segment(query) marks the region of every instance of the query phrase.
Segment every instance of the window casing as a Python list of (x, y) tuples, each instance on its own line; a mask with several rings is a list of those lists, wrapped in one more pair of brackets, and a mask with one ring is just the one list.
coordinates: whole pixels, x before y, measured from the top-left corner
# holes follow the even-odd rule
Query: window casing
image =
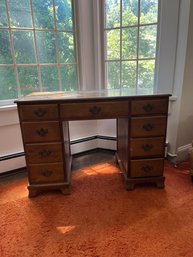
[(28, 0), (24, 1), (16, 0), (5, 0), (0, 2), (0, 100), (15, 99), (35, 91), (52, 91), (65, 90), (71, 91), (77, 89), (77, 60), (76, 53), (74, 17), (73, 13), (74, 9), (73, 1), (69, 0)]

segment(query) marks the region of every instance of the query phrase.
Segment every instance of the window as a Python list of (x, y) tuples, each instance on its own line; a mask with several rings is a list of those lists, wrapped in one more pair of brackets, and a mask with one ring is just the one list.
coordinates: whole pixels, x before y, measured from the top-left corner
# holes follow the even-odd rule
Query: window
[(104, 0), (105, 18), (104, 27), (105, 49), (105, 79), (107, 88), (129, 88), (132, 90), (137, 91), (145, 89), (152, 93), (154, 87), (157, 40), (158, 16), (158, 0)]
[(1, 0), (0, 3), (0, 100), (11, 99), (15, 99), (35, 91), (42, 91), (75, 90), (77, 87), (77, 66), (75, 46), (75, 36), (73, 18), (73, 2), (69, 0)]
[(0, 104), (10, 104), (5, 99), (14, 99), (34, 91), (69, 90), (75, 90), (79, 87), (83, 90), (90, 90), (102, 88), (131, 88), (134, 92), (145, 89), (152, 92), (154, 88), (161, 92), (172, 92), (174, 85), (174, 79), (180, 0), (77, 0), (24, 0), (0, 0)]

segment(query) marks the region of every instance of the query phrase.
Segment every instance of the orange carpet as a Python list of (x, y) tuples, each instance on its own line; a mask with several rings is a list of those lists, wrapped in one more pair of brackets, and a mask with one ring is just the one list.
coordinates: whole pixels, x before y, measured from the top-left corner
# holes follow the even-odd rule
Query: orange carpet
[(104, 257), (182, 257), (193, 257), (193, 184), (188, 173), (187, 165), (177, 169), (166, 163), (165, 171), (166, 181), (166, 188), (161, 190), (149, 185), (141, 185), (136, 187), (134, 191), (126, 191), (119, 171), (110, 161), (74, 172), (72, 176), (72, 193), (68, 196), (64, 196), (57, 191), (44, 193), (35, 198), (29, 199), (26, 187), (27, 179), (20, 179), (0, 186), (0, 257)]

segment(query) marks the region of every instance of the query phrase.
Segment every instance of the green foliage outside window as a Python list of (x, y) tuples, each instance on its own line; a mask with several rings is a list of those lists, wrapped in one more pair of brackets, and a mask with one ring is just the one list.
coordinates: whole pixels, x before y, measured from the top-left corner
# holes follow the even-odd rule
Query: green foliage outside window
[(106, 0), (106, 10), (105, 14), (106, 20), (105, 28), (106, 48), (106, 56), (107, 86), (109, 88), (129, 88), (148, 89), (152, 92), (154, 85), (156, 49), (157, 31), (158, 0)]
[[(20, 1), (22, 0), (8, 0), (8, 16), (7, 18), (6, 4), (6, 0), (1, 0), (0, 3), (0, 100), (10, 99), (14, 99), (25, 95), (35, 91), (39, 91), (76, 90), (77, 83), (75, 50), (74, 45), (74, 38), (72, 14), (72, 7), (71, 0), (55, 0), (53, 5), (53, 0), (32, 0), (32, 5), (30, 5), (30, 0)], [(11, 29), (7, 28), (10, 24)]]

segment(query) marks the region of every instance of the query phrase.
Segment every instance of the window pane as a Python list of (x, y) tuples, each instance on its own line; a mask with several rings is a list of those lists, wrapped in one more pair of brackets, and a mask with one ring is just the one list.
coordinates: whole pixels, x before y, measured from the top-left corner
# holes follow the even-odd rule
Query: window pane
[(156, 44), (157, 30), (157, 26), (155, 25), (150, 25), (148, 26), (144, 26), (140, 27), (139, 38), (139, 58), (154, 58), (156, 53)]
[(38, 77), (37, 67), (18, 67), (18, 74), (20, 86), (21, 91), (21, 95), (23, 96), (28, 94), (32, 92), (40, 91)]
[(58, 35), (58, 45), (59, 51), (60, 63), (74, 63), (75, 61), (74, 45), (74, 41), (73, 34), (71, 33), (63, 32), (59, 32)]
[(139, 69), (138, 80), (138, 84), (139, 88), (152, 88), (154, 87), (154, 83), (155, 67), (155, 61), (153, 60), (149, 60), (145, 61), (139, 61)]
[(136, 62), (134, 61), (129, 61), (127, 62), (122, 62), (122, 87), (127, 88), (136, 88)]
[(67, 91), (71, 91), (76, 90), (77, 79), (76, 74), (76, 66), (66, 65), (68, 66), (61, 66), (60, 69), (61, 78), (62, 86), (62, 90)]
[(157, 22), (158, 12), (158, 0), (141, 0), (140, 3), (141, 3), (140, 10), (141, 11), (140, 16), (140, 23), (143, 24), (155, 23)]
[(58, 30), (71, 30), (71, 32), (73, 28), (72, 15), (72, 9), (71, 0), (55, 0), (56, 19), (56, 25)]
[(40, 63), (55, 63), (57, 62), (56, 55), (56, 42), (55, 33), (49, 32), (36, 32), (37, 45), (38, 53), (38, 59)]
[(43, 91), (57, 91), (59, 90), (58, 77), (58, 68), (54, 66), (49, 66), (51, 67), (42, 67), (40, 68), (41, 72), (41, 76)]
[(131, 1), (129, 0), (122, 0), (122, 26), (135, 25), (138, 23), (138, 0)]
[(19, 0), (9, 0), (8, 3), (9, 12), (10, 18), (10, 23), (11, 27), (32, 27), (32, 23), (30, 9), (29, 1), (27, 0), (23, 1)]
[(16, 79), (14, 69), (13, 67), (0, 67), (0, 100), (12, 99), (16, 99), (18, 96), (16, 83)]
[(53, 7), (52, 0), (33, 0), (33, 8), (34, 18), (35, 28), (50, 29), (54, 29), (54, 11)]
[(120, 30), (118, 29), (114, 30), (107, 31), (106, 38), (107, 36), (107, 60), (111, 60), (120, 59)]
[(30, 31), (13, 31), (14, 45), (14, 49), (15, 53), (16, 63), (20, 64), (29, 63), (35, 63), (35, 53), (33, 39), (33, 33)]
[(107, 0), (105, 1), (106, 17), (106, 28), (109, 28), (120, 27), (120, 0)]
[(122, 29), (122, 58), (125, 59), (137, 58), (137, 41), (138, 29), (136, 28), (129, 28), (125, 29)]
[(0, 1), (0, 26), (7, 26), (7, 21), (6, 8), (5, 1)]
[(0, 30), (0, 63), (3, 64), (10, 64), (12, 63), (12, 59), (10, 47), (9, 34), (9, 32), (5, 30)]
[(109, 62), (107, 63), (106, 64), (107, 83), (107, 88), (109, 89), (113, 89), (120, 88), (120, 63), (118, 62)]

